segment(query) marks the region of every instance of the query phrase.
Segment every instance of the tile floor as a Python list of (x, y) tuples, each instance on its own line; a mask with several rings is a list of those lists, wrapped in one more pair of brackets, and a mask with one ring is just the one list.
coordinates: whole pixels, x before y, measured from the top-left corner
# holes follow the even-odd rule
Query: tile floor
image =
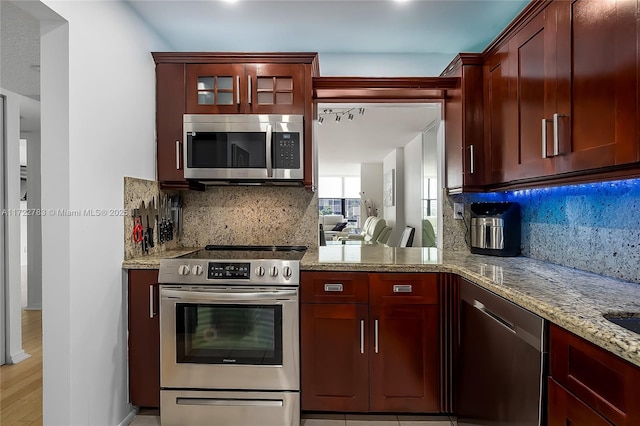
[[(301, 426), (455, 426), (457, 422), (446, 416), (394, 415), (362, 415), (325, 414), (321, 415), (303, 415)], [(129, 426), (160, 426), (160, 420), (157, 415), (137, 415)]]

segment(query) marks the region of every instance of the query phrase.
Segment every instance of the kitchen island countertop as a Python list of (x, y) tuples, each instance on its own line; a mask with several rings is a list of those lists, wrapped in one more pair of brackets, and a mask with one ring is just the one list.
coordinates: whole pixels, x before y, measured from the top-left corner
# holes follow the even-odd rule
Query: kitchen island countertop
[(307, 251), (301, 262), (301, 271), (355, 271), (378, 272), (442, 272), (456, 274), (491, 291), (640, 367), (640, 335), (618, 326), (605, 319), (603, 314), (612, 313), (624, 315), (640, 312), (640, 284), (607, 277), (524, 257), (496, 257), (471, 254), (467, 252), (451, 252), (428, 248), (397, 248), (393, 247), (344, 245), (322, 247)]

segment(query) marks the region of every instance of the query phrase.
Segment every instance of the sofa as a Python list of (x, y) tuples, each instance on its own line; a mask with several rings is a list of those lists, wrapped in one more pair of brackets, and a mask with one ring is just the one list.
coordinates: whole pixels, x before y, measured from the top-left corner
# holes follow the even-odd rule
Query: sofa
[(342, 233), (347, 224), (347, 221), (342, 214), (331, 214), (327, 215), (319, 215), (319, 223), (324, 231), (325, 238), (330, 239), (334, 239), (338, 234)]
[[(363, 225), (361, 233), (359, 234), (339, 235), (337, 239), (346, 241), (351, 240), (356, 240), (374, 243), (377, 242), (378, 238), (383, 230), (387, 227), (386, 222), (384, 219), (373, 216), (369, 216), (365, 221)], [(390, 230), (385, 232), (390, 234)]]

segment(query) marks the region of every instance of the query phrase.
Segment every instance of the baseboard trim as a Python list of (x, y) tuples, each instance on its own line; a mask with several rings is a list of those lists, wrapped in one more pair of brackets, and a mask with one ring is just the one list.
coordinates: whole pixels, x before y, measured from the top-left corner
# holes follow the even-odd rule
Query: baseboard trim
[(31, 355), (26, 353), (23, 349), (17, 353), (13, 354), (11, 354), (7, 360), (6, 360), (8, 364), (17, 364), (31, 357)]
[(135, 417), (137, 412), (135, 408), (133, 408), (129, 413), (118, 425), (119, 426), (126, 426), (130, 424), (133, 420)]

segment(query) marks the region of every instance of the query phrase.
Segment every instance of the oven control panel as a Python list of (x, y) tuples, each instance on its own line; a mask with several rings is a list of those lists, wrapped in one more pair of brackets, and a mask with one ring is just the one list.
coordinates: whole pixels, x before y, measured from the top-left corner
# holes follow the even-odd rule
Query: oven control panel
[(251, 263), (239, 263), (217, 262), (208, 262), (208, 279), (250, 279)]
[(245, 260), (241, 259), (221, 259), (211, 260), (175, 258), (171, 259), (161, 259), (158, 282), (162, 284), (235, 285), (276, 285), (299, 286), (299, 261), (266, 259)]

